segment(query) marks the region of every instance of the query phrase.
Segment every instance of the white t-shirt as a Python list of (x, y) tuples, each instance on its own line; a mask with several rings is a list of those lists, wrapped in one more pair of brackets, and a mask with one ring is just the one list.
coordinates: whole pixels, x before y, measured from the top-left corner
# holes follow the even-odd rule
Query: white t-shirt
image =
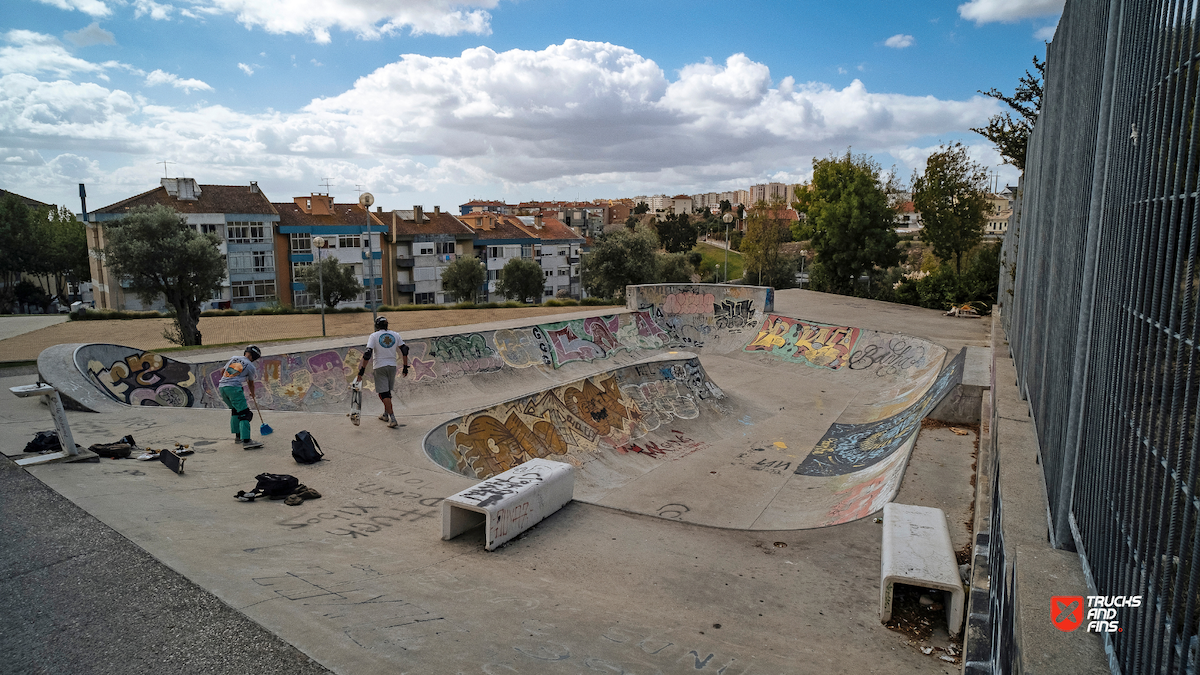
[(397, 332), (389, 330), (382, 330), (371, 334), (365, 347), (372, 350), (372, 359), (373, 367), (382, 366), (398, 366), (397, 353), (400, 346), (405, 344)]

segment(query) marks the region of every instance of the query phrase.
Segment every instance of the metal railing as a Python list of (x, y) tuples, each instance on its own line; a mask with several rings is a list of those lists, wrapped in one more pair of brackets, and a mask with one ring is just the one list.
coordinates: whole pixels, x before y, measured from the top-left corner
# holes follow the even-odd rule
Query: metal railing
[(1113, 673), (1196, 673), (1200, 656), (1197, 626), (1200, 615), (1200, 452), (1197, 429), (1200, 407), (1200, 326), (1198, 319), (1200, 230), (1197, 187), (1200, 158), (1200, 12), (1197, 1), (1104, 0), (1084, 3), (1070, 0), (1048, 50), (1042, 111), (1030, 141), (1021, 192), (1002, 252), (1001, 296), (1003, 322), (1037, 433), (1048, 498), (1051, 540), (1057, 547), (1078, 549), (1093, 594), (1105, 596), (1143, 596), (1140, 608), (1120, 610), (1120, 632), (1103, 633)]

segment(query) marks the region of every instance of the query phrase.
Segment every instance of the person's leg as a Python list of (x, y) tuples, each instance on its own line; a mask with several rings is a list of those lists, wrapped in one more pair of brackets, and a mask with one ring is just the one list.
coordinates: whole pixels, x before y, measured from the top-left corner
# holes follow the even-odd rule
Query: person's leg
[(223, 402), (231, 409), (230, 426), (231, 432), (235, 437), (235, 441), (241, 441), (240, 428), (240, 421), (238, 411), (234, 403), (231, 399), (231, 392), (235, 390), (230, 387), (219, 387), (219, 394)]
[(384, 409), (384, 414), (380, 417), (381, 421), (387, 421), (394, 420), (393, 407), (391, 398), (394, 386), (396, 366), (383, 366), (374, 368), (373, 373), (376, 389)]
[(250, 422), (252, 415), (246, 402), (244, 393), (241, 387), (227, 387), (222, 389), (223, 394), (227, 392), (229, 405), (236, 410), (235, 414), (238, 421), (237, 428), (235, 433), (239, 433), (242, 440), (248, 442), (251, 438), (251, 431)]

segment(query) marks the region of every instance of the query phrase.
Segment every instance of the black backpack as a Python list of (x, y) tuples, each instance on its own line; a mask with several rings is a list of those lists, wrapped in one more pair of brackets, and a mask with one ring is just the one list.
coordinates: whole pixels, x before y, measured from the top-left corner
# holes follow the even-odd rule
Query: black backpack
[(295, 438), (292, 442), (292, 455), (297, 463), (306, 464), (310, 464), (318, 462), (323, 459), (323, 453), (320, 448), (318, 443), (308, 431), (304, 430), (296, 434)]
[(257, 484), (253, 492), (266, 497), (283, 496), (291, 494), (299, 485), (299, 481), (295, 476), (279, 474), (262, 473), (256, 476)]

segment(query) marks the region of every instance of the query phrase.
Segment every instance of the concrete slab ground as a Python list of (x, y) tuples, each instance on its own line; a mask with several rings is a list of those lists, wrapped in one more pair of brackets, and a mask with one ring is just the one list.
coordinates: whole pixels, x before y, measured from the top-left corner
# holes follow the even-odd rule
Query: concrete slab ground
[[(368, 401), (362, 427), (351, 427), (341, 413), (271, 411), (268, 420), (275, 430), (262, 450), (244, 450), (230, 441), (227, 411), (199, 409), (125, 408), (102, 414), (69, 412), (73, 433), (83, 445), (133, 435), (142, 446), (162, 447), (185, 441), (196, 450), (180, 476), (156, 462), (119, 461), (35, 467), (28, 472), (170, 568), (333, 672), (498, 673), (660, 672), (665, 673), (954, 673), (960, 667), (923, 653), (903, 634), (887, 630), (878, 620), (880, 526), (870, 517), (833, 527), (785, 531), (740, 531), (701, 526), (575, 502), (496, 552), (484, 552), (482, 531), (441, 542), (439, 500), (474, 483), (430, 463), (419, 443), (426, 422), (414, 419), (395, 431), (372, 419), (379, 401)], [(896, 331), (928, 339), (955, 351), (964, 345), (988, 345), (985, 322), (945, 317), (939, 312), (800, 291), (776, 293), (776, 313), (817, 321)], [(946, 508), (956, 546), (967, 543), (969, 514), (974, 438), (938, 429), (919, 438), (897, 501)], [(49, 427), (49, 413), (34, 400), (0, 397), (0, 450), (12, 457), (36, 431)], [(291, 473), (324, 496), (293, 507), (272, 501), (238, 502), (233, 493), (253, 487), (256, 473)], [(291, 461), (288, 441), (303, 428), (318, 438), (330, 461), (304, 467)], [(723, 505), (697, 480), (688, 505), (718, 513)], [(4, 386), (29, 383), (19, 376), (1, 379)], [(0, 492), (5, 512), (16, 507)], [(130, 588), (127, 596), (135, 601), (142, 589)]]
[[(0, 344), (7, 339), (66, 322), (69, 318), (65, 315), (12, 315), (0, 317)], [(2, 360), (15, 360), (6, 357)]]

